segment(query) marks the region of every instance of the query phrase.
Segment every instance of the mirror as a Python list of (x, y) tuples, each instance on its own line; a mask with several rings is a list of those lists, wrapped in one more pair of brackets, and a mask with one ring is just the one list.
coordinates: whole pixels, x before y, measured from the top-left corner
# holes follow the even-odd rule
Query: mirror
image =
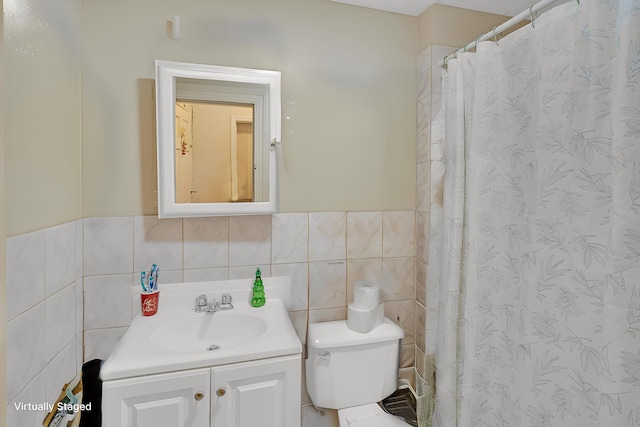
[(158, 170), (158, 217), (181, 217), (273, 213), (277, 211), (276, 163), (275, 147), (280, 138), (280, 72), (175, 62), (156, 60), (156, 103)]

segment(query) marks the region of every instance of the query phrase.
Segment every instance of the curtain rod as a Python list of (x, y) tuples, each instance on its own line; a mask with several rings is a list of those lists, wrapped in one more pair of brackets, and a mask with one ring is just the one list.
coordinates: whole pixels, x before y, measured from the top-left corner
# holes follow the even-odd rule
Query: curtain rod
[(492, 31), (484, 34), (455, 52), (446, 56), (437, 63), (441, 67), (445, 67), (447, 62), (450, 57), (462, 52), (465, 52), (477, 46), (478, 43), (489, 39), (495, 37), (496, 33), (502, 32), (508, 29), (526, 19), (531, 19), (533, 23), (533, 15), (542, 9), (550, 5), (559, 1), (560, 0), (543, 0), (533, 5), (532, 5), (526, 10), (515, 16), (499, 26), (494, 28)]

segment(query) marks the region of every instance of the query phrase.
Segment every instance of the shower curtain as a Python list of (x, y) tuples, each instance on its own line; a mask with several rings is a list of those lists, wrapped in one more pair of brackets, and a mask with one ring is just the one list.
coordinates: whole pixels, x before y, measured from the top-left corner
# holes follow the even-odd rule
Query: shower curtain
[(432, 124), (432, 201), (429, 248), (427, 340), (436, 346), (436, 404), (433, 426), (499, 426), (640, 427), (640, 0), (573, 0), (544, 13), (527, 26), (499, 41), (481, 42), (476, 53), (465, 53), (450, 61), (444, 77), (443, 107)]

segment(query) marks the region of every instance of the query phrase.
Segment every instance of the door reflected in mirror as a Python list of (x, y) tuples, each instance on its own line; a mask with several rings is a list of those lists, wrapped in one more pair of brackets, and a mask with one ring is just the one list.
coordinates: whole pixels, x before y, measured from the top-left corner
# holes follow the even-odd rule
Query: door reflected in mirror
[(254, 116), (253, 104), (183, 100), (178, 99), (176, 103), (176, 134), (175, 139), (176, 203), (199, 203), (252, 202), (260, 199), (260, 195), (254, 195), (254, 189), (260, 191), (254, 184), (254, 176), (261, 176), (259, 164), (255, 163)]

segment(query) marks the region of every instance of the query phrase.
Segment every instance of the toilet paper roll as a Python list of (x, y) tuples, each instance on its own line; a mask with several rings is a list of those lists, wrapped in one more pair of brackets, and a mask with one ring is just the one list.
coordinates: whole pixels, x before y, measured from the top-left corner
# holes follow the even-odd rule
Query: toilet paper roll
[(354, 296), (353, 307), (360, 310), (374, 310), (379, 304), (379, 288), (375, 283), (368, 281), (357, 281), (354, 285)]
[(372, 310), (363, 310), (356, 308), (351, 303), (348, 307), (347, 324), (348, 328), (354, 331), (362, 333), (368, 333), (383, 322), (384, 318), (384, 304), (380, 304)]

